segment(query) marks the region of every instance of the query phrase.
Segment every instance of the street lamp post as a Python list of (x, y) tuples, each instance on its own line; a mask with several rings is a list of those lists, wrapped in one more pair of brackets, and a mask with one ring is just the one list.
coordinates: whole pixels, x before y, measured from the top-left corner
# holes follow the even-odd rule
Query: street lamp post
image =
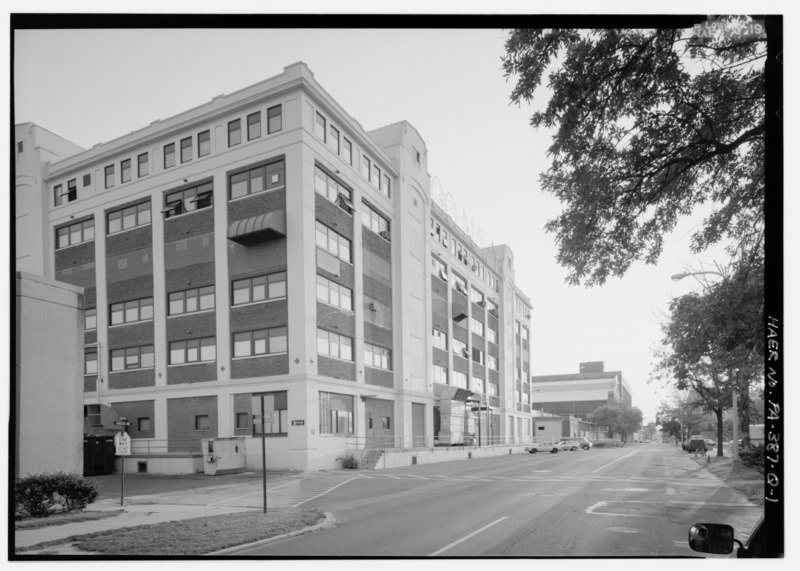
[[(738, 388), (734, 380), (732, 391), (732, 405), (733, 409), (732, 428), (732, 432), (731, 455), (732, 461), (737, 461), (739, 457), (738, 444), (739, 423), (738, 410)], [(674, 281), (679, 281), (685, 277), (709, 274), (717, 275), (724, 280), (728, 278), (722, 272), (712, 270), (687, 272), (676, 274), (670, 277)]]

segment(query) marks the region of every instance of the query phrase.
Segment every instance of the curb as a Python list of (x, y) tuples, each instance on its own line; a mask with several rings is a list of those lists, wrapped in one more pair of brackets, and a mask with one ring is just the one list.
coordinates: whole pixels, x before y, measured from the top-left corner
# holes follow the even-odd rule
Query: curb
[(324, 512), (324, 519), (320, 522), (314, 525), (298, 530), (256, 541), (231, 547), (216, 551), (203, 554), (203, 556), (209, 556), (228, 555), (235, 554), (237, 551), (262, 546), (279, 540), (317, 531), (321, 529), (333, 527), (336, 523), (333, 515), (329, 512)]

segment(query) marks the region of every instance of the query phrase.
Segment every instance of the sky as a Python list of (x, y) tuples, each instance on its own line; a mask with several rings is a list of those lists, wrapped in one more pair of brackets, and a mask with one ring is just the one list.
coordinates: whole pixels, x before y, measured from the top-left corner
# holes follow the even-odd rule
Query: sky
[(544, 232), (544, 224), (560, 212), (559, 201), (539, 188), (538, 176), (550, 165), (546, 153), (552, 133), (529, 127), (533, 107), (512, 105), (508, 99), (514, 84), (503, 76), (501, 63), (507, 31), (488, 29), (422, 29), (150, 30), (45, 30), (17, 31), (14, 45), (15, 123), (31, 121), (87, 149), (211, 100), (281, 73), (286, 65), (303, 60), (326, 91), (367, 130), (407, 119), (420, 132), (429, 150), (429, 171), (438, 193), (449, 195), (458, 217), (467, 220), (484, 245), (509, 244), (515, 255), (516, 284), (532, 299), (532, 375), (577, 373), (580, 361), (604, 361), (606, 370), (621, 370), (633, 391), (633, 404), (643, 410), (645, 423), (654, 419), (656, 409), (666, 393), (647, 380), (670, 298), (701, 288), (693, 278), (674, 283), (669, 276), (688, 270), (713, 269), (714, 261), (725, 261), (721, 246), (696, 257), (689, 250), (689, 236), (701, 218), (687, 219), (665, 241), (665, 250), (656, 266), (634, 265), (622, 279), (610, 279), (604, 286), (589, 289), (564, 283), (568, 272), (557, 264), (553, 236)]

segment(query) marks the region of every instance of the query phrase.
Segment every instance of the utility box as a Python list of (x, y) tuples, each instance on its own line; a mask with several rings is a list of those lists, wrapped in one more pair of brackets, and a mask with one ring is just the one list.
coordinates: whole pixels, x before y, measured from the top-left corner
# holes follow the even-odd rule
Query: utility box
[(216, 475), (245, 472), (246, 453), (245, 448), (245, 439), (241, 437), (229, 437), (225, 438), (203, 439), (201, 442), (203, 457), (204, 473), (207, 475)]
[(83, 476), (90, 476), (111, 474), (114, 470), (115, 460), (115, 449), (113, 436), (90, 436), (86, 435), (83, 440)]

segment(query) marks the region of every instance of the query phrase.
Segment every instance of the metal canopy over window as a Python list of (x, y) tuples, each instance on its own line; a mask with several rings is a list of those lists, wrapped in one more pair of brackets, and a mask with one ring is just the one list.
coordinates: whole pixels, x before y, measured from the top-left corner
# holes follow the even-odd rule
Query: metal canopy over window
[(281, 237), (286, 236), (286, 215), (284, 209), (278, 210), (234, 222), (230, 225), (228, 233), (228, 239), (243, 245), (248, 245)]

